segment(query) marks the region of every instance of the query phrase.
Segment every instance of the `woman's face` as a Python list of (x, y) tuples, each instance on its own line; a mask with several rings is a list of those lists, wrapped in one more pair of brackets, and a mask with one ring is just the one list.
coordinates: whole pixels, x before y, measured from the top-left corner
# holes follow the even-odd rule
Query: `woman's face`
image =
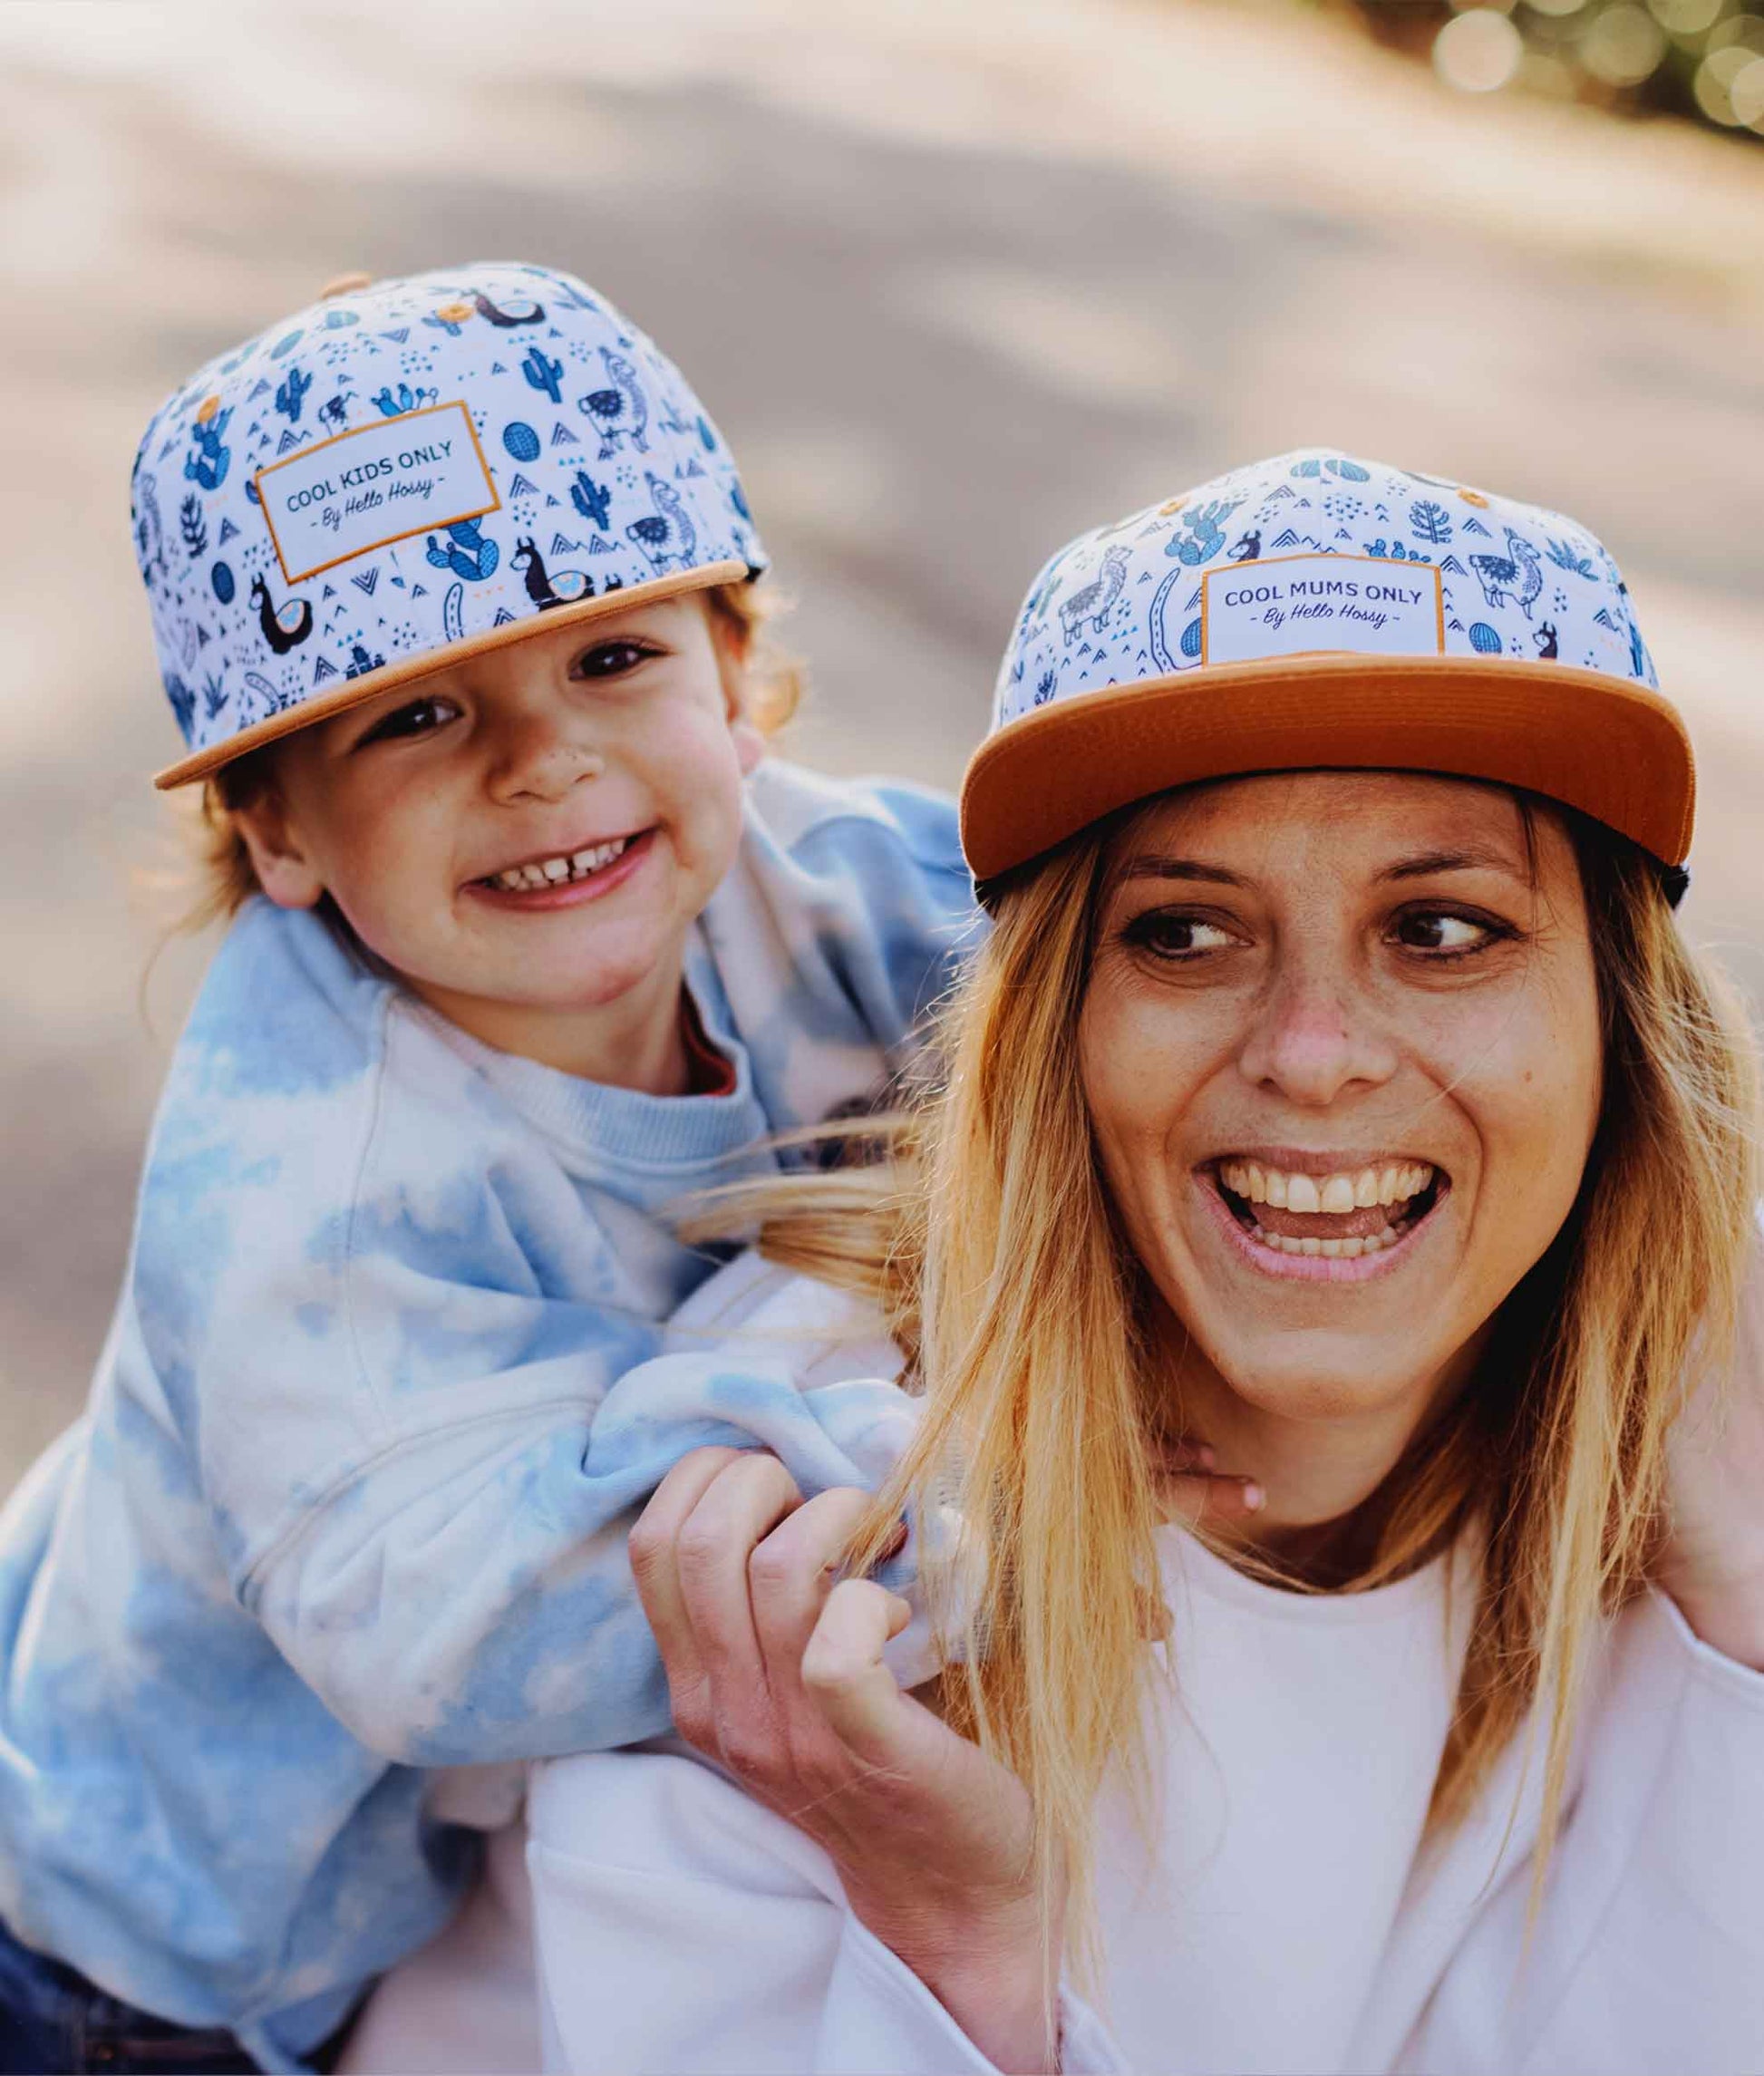
[(1562, 1227), (1576, 1194), (1600, 1108), (1600, 1024), (1587, 922), (1572, 845), (1553, 816), (1536, 816), (1534, 861), (1517, 803), (1500, 790), (1422, 775), (1324, 772), (1251, 777), (1172, 795), (1123, 831), (1111, 859), (1081, 1033), (1081, 1072), (1109, 1185), (1128, 1234), (1163, 1300), (1243, 1411), (1311, 1423), (1369, 1416), (1401, 1446), (1441, 1390), (1466, 1372), (1481, 1329)]

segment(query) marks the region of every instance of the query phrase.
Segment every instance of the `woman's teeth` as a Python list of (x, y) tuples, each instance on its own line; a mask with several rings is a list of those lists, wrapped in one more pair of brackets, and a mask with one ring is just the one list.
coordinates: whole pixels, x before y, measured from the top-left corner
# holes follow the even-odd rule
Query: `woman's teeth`
[(1219, 1164), (1218, 1179), (1241, 1225), (1258, 1243), (1284, 1255), (1352, 1259), (1382, 1251), (1404, 1237), (1429, 1205), (1416, 1205), (1439, 1180), (1439, 1171), (1429, 1163), (1387, 1163), (1323, 1176), (1281, 1170), (1248, 1160), (1225, 1160)]
[(615, 861), (633, 840), (629, 837), (614, 839), (576, 853), (513, 868), (489, 877), (489, 885), (505, 891), (530, 891), (579, 880)]
[[(1413, 1163), (1386, 1165), (1319, 1178), (1304, 1173), (1288, 1173), (1250, 1162), (1222, 1162), (1219, 1172), (1226, 1188), (1245, 1199), (1302, 1214), (1336, 1214), (1402, 1202), (1421, 1193), (1433, 1181), (1436, 1171), (1430, 1165)], [(1317, 1251), (1294, 1248), (1285, 1251)]]
[(1354, 1258), (1383, 1250), (1403, 1236), (1389, 1224), (1374, 1235), (1340, 1238), (1295, 1237), (1267, 1232), (1258, 1224), (1252, 1223), (1248, 1229), (1254, 1239), (1283, 1254), (1333, 1258)]

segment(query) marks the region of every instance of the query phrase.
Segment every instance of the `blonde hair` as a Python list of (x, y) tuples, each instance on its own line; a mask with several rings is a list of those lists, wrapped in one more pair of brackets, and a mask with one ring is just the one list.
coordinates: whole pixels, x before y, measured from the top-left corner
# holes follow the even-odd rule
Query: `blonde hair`
[[(187, 868), (178, 883), (179, 911), (173, 930), (193, 932), (229, 920), (260, 888), (237, 817), (273, 783), (275, 744), (239, 757), (204, 782), (193, 801), (179, 795), (173, 810), (187, 818)], [(799, 661), (775, 645), (767, 626), (780, 609), (778, 598), (761, 580), (712, 586), (701, 593), (714, 631), (728, 638), (741, 660), (745, 716), (770, 737), (780, 732), (795, 713), (802, 695), (803, 674)]]
[[(1111, 1767), (1146, 1788), (1147, 1597), (1158, 1596), (1152, 1443), (1169, 1411), (1144, 1325), (1145, 1273), (1118, 1228), (1101, 1180), (1080, 1076), (1077, 1033), (1117, 819), (1086, 832), (997, 892), (994, 932), (944, 1020), (944, 1082), (929, 1104), (888, 1124), (894, 1165), (734, 1192), (776, 1257), (875, 1293), (917, 1355), (926, 1410), (916, 1441), (854, 1545), (855, 1566), (876, 1562), (903, 1507), (951, 1503), (987, 1529), (993, 1565), (980, 1604), (953, 1617), (956, 1663), (944, 1685), (949, 1720), (1020, 1773), (1038, 1812), (1035, 1881), (1051, 1915), (1065, 1881), (1079, 1956), (1095, 1958), (1090, 1897), (1092, 1804)], [(1528, 837), (1537, 811), (1561, 814), (1579, 859), (1599, 992), (1604, 1055), (1602, 1110), (1579, 1196), (1561, 1234), (1502, 1308), (1478, 1380), (1397, 1469), (1373, 1551), (1342, 1589), (1362, 1590), (1402, 1574), (1475, 1530), (1482, 1562), (1458, 1703), (1432, 1794), (1432, 1825), (1448, 1828), (1463, 1815), (1541, 1696), (1546, 1806), (1533, 1874), (1540, 1885), (1558, 1821), (1580, 1679), (1594, 1625), (1641, 1588), (1662, 1532), (1665, 1440), (1692, 1375), (1720, 1361), (1735, 1309), (1756, 1192), (1756, 1068), (1742, 1017), (1681, 938), (1651, 859), (1596, 823), (1522, 800)]]

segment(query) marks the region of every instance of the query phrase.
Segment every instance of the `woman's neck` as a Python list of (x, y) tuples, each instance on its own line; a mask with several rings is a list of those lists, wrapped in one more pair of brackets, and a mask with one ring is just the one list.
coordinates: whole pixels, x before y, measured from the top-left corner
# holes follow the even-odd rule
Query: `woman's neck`
[(1260, 1511), (1216, 1534), (1228, 1545), (1265, 1559), (1308, 1586), (1327, 1591), (1362, 1576), (1380, 1552), (1385, 1528), (1409, 1481), (1398, 1472), (1420, 1436), (1453, 1403), (1473, 1373), (1481, 1353), (1480, 1338), (1439, 1376), (1417, 1380), (1414, 1391), (1391, 1402), (1343, 1414), (1298, 1415), (1260, 1404), (1229, 1384), (1190, 1343), (1183, 1347), (1175, 1397), (1187, 1436), (1211, 1446), (1220, 1471), (1253, 1476), (1266, 1495)]

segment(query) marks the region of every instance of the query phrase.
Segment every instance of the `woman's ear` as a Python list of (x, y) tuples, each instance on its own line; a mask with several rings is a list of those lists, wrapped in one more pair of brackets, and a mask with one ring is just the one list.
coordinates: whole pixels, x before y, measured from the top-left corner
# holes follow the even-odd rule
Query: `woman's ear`
[(249, 854), (256, 876), (264, 893), (276, 905), (291, 910), (314, 907), (326, 890), (323, 881), (304, 850), (278, 788), (272, 784), (255, 794), (249, 803), (233, 809), (234, 820)]

